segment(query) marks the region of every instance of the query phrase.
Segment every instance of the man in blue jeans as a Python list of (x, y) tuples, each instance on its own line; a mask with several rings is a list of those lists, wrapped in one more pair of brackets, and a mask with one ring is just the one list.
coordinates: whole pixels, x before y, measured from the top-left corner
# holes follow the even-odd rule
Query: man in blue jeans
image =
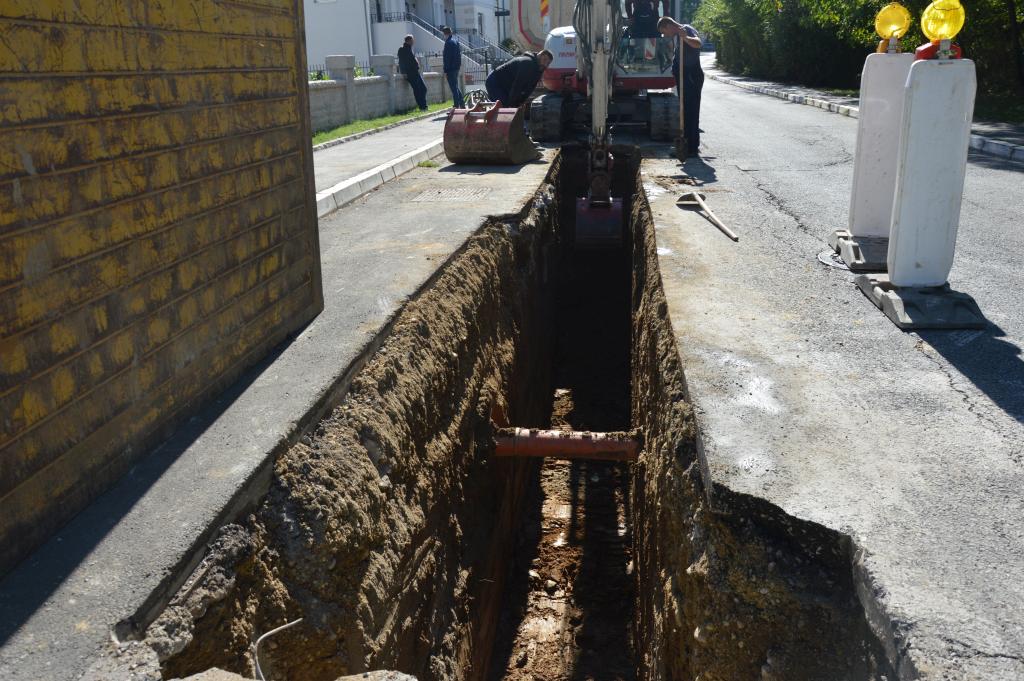
[(461, 69), (461, 47), (456, 36), (454, 36), (450, 27), (445, 26), (441, 28), (445, 39), (443, 51), (443, 71), (452, 94), (455, 108), (464, 108), (464, 99), (459, 84), (459, 73)]
[(420, 73), (420, 65), (412, 50), (414, 38), (411, 34), (405, 36), (403, 45), (398, 51), (399, 71), (405, 75), (413, 91), (414, 97), (420, 110), (427, 110), (426, 94), (427, 88)]

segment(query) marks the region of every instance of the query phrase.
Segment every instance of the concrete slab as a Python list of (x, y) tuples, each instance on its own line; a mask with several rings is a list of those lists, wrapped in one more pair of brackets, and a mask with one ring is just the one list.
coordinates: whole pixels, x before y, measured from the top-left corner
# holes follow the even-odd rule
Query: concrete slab
[[(121, 638), (146, 625), (194, 567), (212, 530), (240, 513), (264, 492), (273, 455), (292, 443), (344, 393), (352, 377), (379, 345), (395, 315), (484, 222), (487, 216), (517, 213), (542, 182), (550, 164), (545, 160), (523, 166), (498, 168), (460, 167), (416, 168), (319, 222), (325, 309), (309, 326), (251, 371), (136, 466), (120, 483), (94, 503), (0, 583), (0, 677), (16, 681), (78, 679), (105, 647), (116, 624)], [(435, 200), (436, 211), (412, 199), (437, 188), (481, 191), (445, 193), (458, 200)]]
[(987, 321), (971, 296), (951, 289), (948, 283), (940, 287), (915, 288), (893, 286), (887, 274), (865, 274), (857, 277), (855, 282), (860, 290), (898, 327), (904, 330), (915, 329), (985, 329)]
[[(657, 227), (659, 261), (671, 317), (700, 429), (706, 466), (713, 485), (765, 499), (792, 515), (849, 535), (858, 551), (851, 569), (872, 626), (906, 679), (1024, 679), (1024, 469), (1021, 458), (1024, 424), (1001, 401), (997, 404), (958, 374), (930, 344), (889, 324), (857, 291), (850, 271), (818, 265), (813, 255), (824, 244), (810, 236), (825, 229), (804, 223), (806, 213), (827, 224), (839, 218), (820, 206), (794, 208), (787, 188), (768, 173), (752, 174), (727, 155), (748, 149), (722, 137), (734, 122), (722, 119), (706, 136), (713, 146), (707, 161), (694, 160), (685, 167), (704, 181), (710, 204), (744, 239), (734, 244), (700, 216), (676, 207), (677, 194), (693, 187), (674, 186), (681, 174), (678, 161), (648, 159), (643, 165)], [(758, 152), (785, 170), (788, 179), (791, 160), (768, 149)], [(832, 180), (818, 172), (812, 182), (827, 188)], [(785, 131), (779, 131), (778, 145), (786, 145)], [(795, 121), (802, 135), (808, 124)]]

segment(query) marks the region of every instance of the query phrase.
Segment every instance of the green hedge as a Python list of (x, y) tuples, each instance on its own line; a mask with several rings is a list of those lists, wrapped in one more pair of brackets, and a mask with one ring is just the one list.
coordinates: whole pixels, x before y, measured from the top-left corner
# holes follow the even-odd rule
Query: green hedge
[[(878, 39), (873, 30), (874, 15), (890, 0), (704, 0), (695, 17), (694, 25), (714, 39), (720, 66), (731, 72), (787, 82), (796, 82), (811, 86), (856, 87), (865, 56), (877, 46)], [(957, 42), (977, 65), (980, 90), (998, 94), (1019, 93), (1024, 97), (1024, 75), (1020, 51), (1021, 33), (1024, 26), (1024, 3), (1020, 0), (962, 0), (967, 12), (967, 23)], [(910, 51), (926, 41), (920, 31), (919, 18), (930, 0), (906, 0), (904, 4), (915, 18), (913, 29), (903, 41), (903, 49)]]

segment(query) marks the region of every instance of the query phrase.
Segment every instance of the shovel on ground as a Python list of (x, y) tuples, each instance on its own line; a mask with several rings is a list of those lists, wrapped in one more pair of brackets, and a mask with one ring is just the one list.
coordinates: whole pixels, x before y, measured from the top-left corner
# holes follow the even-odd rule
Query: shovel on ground
[(735, 242), (739, 242), (739, 237), (714, 214), (705, 202), (705, 195), (695, 191), (685, 193), (677, 200), (676, 205), (686, 207), (697, 207), (704, 212), (709, 221), (717, 227), (727, 236)]

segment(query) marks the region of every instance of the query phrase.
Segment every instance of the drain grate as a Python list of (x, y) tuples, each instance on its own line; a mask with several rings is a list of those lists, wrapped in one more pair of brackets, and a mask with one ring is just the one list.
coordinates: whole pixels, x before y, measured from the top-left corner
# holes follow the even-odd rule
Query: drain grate
[(411, 200), (414, 202), (469, 202), (479, 200), (484, 198), (492, 191), (488, 188), (472, 187), (462, 187), (460, 188), (432, 189), (424, 191)]

